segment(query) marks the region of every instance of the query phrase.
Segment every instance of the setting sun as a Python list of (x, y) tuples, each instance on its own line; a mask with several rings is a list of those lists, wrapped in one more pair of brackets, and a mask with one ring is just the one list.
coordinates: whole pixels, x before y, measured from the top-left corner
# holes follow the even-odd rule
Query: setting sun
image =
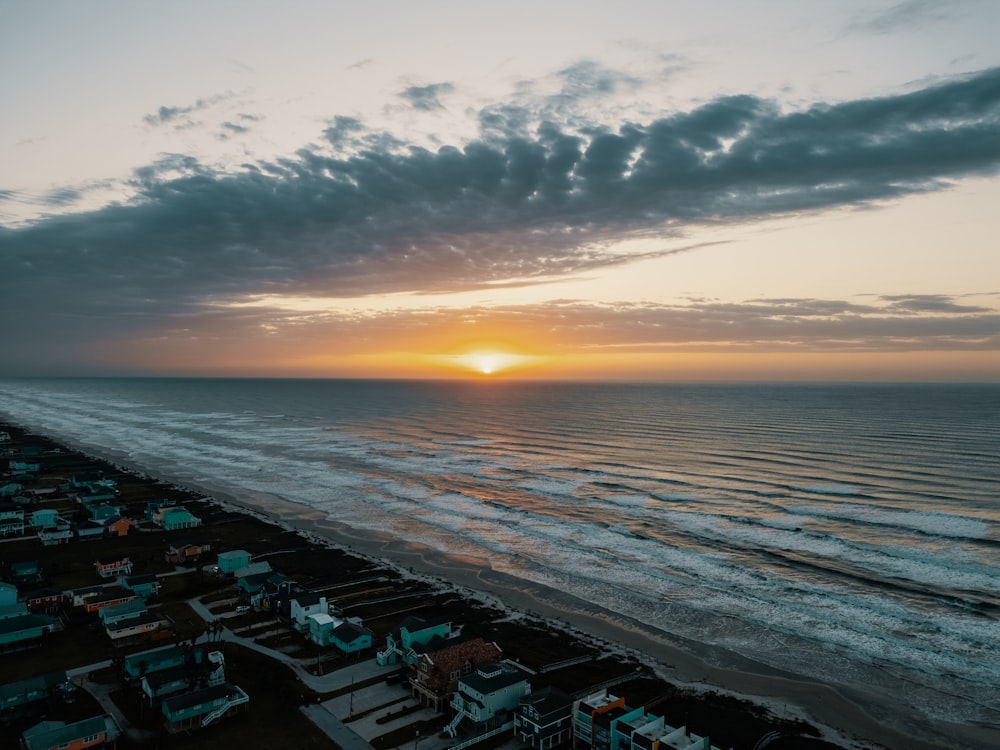
[(476, 351), (457, 357), (457, 361), (463, 368), (472, 370), (486, 376), (492, 375), (524, 365), (529, 358), (519, 355), (496, 351)]

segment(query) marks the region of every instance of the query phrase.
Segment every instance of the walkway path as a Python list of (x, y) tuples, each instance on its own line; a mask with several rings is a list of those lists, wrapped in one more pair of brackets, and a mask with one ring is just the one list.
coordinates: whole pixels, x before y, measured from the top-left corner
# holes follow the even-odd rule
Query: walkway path
[[(289, 665), (306, 686), (317, 693), (326, 694), (348, 688), (353, 684), (360, 684), (372, 678), (385, 676), (397, 670), (394, 665), (380, 666), (372, 659), (366, 659), (338, 669), (325, 675), (317, 675), (303, 666), (303, 662), (311, 663), (312, 659), (301, 659), (262, 645), (253, 640), (239, 636), (224, 625), (221, 632), (214, 636), (228, 642), (237, 644)], [(369, 743), (341, 721), (323, 704), (302, 707), (302, 711), (307, 716), (336, 743), (345, 750), (371, 750)], [(190, 607), (205, 621), (211, 623), (222, 619), (215, 615), (198, 599), (187, 600)]]

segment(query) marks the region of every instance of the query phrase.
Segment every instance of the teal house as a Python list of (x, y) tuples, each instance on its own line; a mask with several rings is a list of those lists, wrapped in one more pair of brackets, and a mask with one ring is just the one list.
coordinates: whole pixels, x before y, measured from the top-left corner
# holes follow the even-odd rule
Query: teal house
[(167, 531), (194, 528), (201, 525), (201, 519), (193, 515), (185, 508), (173, 506), (162, 509), (156, 521)]
[(377, 653), (377, 663), (381, 665), (394, 664), (401, 660), (412, 666), (416, 664), (419, 651), (433, 641), (435, 646), (444, 645), (445, 640), (451, 637), (451, 620), (445, 617), (427, 618), (408, 616), (399, 627), (387, 636), (385, 649)]
[(161, 584), (158, 578), (155, 574), (144, 574), (140, 575), (125, 576), (121, 581), (123, 587), (140, 597), (147, 599), (157, 594), (161, 588)]
[(190, 648), (179, 645), (171, 645), (134, 654), (127, 656), (124, 661), (124, 670), (126, 678), (130, 680), (136, 680), (145, 675), (184, 665), (189, 659), (195, 664), (201, 664), (205, 651), (199, 647)]
[(221, 574), (232, 574), (241, 569), (249, 565), (251, 557), (250, 553), (244, 550), (230, 550), (232, 551), (221, 552), (218, 554), (217, 565)]

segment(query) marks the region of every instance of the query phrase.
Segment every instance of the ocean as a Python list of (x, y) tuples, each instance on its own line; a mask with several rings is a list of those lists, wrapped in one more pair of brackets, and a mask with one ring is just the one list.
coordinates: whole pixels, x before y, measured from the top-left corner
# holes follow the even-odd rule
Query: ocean
[(354, 528), (452, 553), (489, 559), (497, 571), (567, 593), (683, 639), (711, 644), (773, 667), (820, 680), (890, 691), (931, 720), (998, 723), (1000, 708), (1000, 385), (699, 385), (199, 379), (0, 379), (0, 416), (93, 453), (177, 483), (266, 503), (294, 503)]

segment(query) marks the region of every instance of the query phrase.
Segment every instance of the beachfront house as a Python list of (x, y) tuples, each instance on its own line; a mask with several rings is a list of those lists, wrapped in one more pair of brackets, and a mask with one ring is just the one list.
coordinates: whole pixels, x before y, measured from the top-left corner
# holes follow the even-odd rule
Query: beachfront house
[(175, 733), (202, 728), (211, 724), (226, 715), (238, 712), (240, 706), (248, 706), (249, 697), (240, 687), (227, 682), (167, 698), (162, 702), (163, 722), (168, 732)]
[(0, 498), (13, 498), (20, 494), (23, 489), (22, 484), (11, 482), (0, 484)]
[(24, 731), (21, 737), (21, 750), (87, 750), (93, 748), (104, 750), (115, 750), (121, 730), (112, 716), (105, 714), (69, 724), (61, 721), (44, 721)]
[[(572, 738), (573, 722), (573, 698), (562, 690), (550, 686), (522, 697), (515, 712), (514, 736), (516, 741), (522, 745), (540, 750), (548, 750), (570, 742)], [(654, 750), (652, 745), (640, 750)], [(633, 750), (630, 746), (621, 750)]]
[(423, 653), (418, 656), (414, 675), (410, 678), (411, 692), (422, 704), (430, 707), (437, 712), (443, 711), (462, 676), (470, 674), (481, 665), (498, 663), (502, 658), (502, 651), (494, 642), (487, 643), (482, 637), (471, 640), (452, 644), (429, 653)]
[(145, 515), (147, 520), (156, 522), (157, 518), (162, 514), (163, 509), (174, 506), (176, 506), (176, 501), (168, 499), (154, 499), (147, 502), (145, 508)]
[(116, 555), (99, 558), (94, 564), (96, 570), (102, 578), (107, 578), (131, 574), (132, 570), (132, 563), (128, 555)]
[[(575, 702), (573, 710), (574, 730), (574, 744), (581, 746), (591, 748), (605, 747), (605, 750), (610, 750), (607, 746), (595, 743), (595, 726), (598, 716), (608, 715), (612, 719), (627, 712), (624, 698), (613, 695), (606, 690), (601, 690), (585, 697)], [(610, 746), (610, 734), (606, 740)]]
[(261, 560), (263, 561), (249, 562), (236, 570), (231, 574), (238, 580), (243, 577), (255, 575), (262, 573), (269, 573), (273, 572), (271, 565), (267, 560)]
[(155, 521), (165, 530), (170, 531), (195, 528), (201, 525), (201, 519), (195, 516), (185, 508), (173, 506), (173, 507), (162, 508)]
[(249, 565), (251, 557), (250, 553), (245, 550), (230, 550), (232, 551), (220, 552), (217, 557), (217, 566), (220, 574), (233, 574), (237, 571)]
[(632, 708), (626, 705), (624, 700), (603, 690), (576, 701), (573, 708), (574, 743), (576, 747), (598, 750), (683, 750), (720, 750), (711, 744), (708, 737), (688, 732), (686, 727), (674, 727), (666, 723), (665, 718), (649, 713), (643, 708)]
[(606, 741), (610, 750), (630, 750), (634, 739), (640, 737), (643, 729), (656, 731), (657, 725), (663, 726), (662, 717), (658, 717), (647, 712), (644, 707), (630, 708), (626, 706), (624, 712), (612, 719), (607, 715), (595, 720), (595, 743), (602, 747)]
[(381, 665), (394, 664), (400, 661), (411, 666), (416, 664), (418, 654), (444, 647), (449, 639), (458, 635), (452, 631), (451, 619), (443, 616), (426, 618), (412, 615), (404, 619), (400, 626), (387, 635), (385, 649), (377, 653), (377, 663)]
[(472, 725), (474, 731), (486, 732), (494, 730), (504, 731), (514, 727), (513, 713), (524, 695), (530, 693), (530, 687), (526, 675), (519, 670), (503, 664), (494, 663), (482, 666), (471, 673), (460, 677), (450, 705), (456, 715), (444, 729), (452, 737), (456, 736), (458, 726), (464, 722)]

